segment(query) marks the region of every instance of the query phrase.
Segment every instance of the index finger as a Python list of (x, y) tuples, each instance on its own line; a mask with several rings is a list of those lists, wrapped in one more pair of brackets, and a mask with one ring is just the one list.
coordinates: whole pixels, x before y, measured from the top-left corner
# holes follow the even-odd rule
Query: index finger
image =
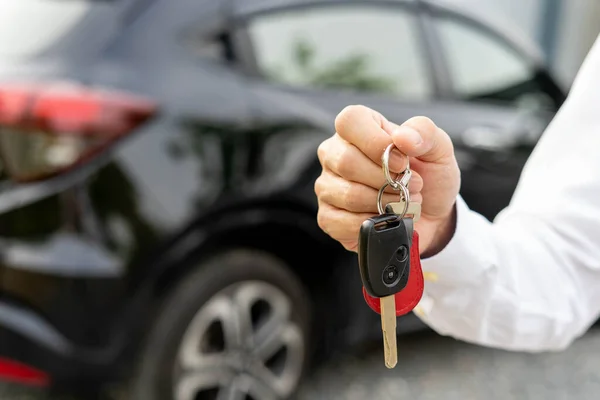
[(392, 143), (392, 137), (383, 129), (388, 122), (381, 114), (367, 107), (360, 105), (351, 105), (344, 108), (338, 115), (335, 120), (335, 125), (336, 131), (340, 137), (357, 147), (358, 149), (378, 165), (381, 165), (381, 157), (387, 146)]

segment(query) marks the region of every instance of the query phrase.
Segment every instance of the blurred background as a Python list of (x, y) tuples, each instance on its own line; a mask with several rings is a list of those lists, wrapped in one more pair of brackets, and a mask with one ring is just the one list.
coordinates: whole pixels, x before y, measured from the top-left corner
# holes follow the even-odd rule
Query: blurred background
[(600, 13), (598, 1), (586, 0), (565, 1), (561, 0), (529, 0), (525, 1), (511, 0), (502, 1), (486, 0), (456, 0), (451, 3), (483, 8), (494, 14), (500, 14), (516, 23), (523, 32), (530, 37), (539, 45), (550, 68), (563, 86), (568, 87), (571, 83), (582, 61), (598, 34)]
[(335, 115), (348, 104), (366, 104), (398, 123), (415, 115), (428, 115), (452, 136), (462, 173), (461, 194), (470, 207), (491, 220), (509, 202), (524, 163), (565, 98), (580, 65), (600, 30), (600, 2), (585, 0), (0, 0), (0, 399), (286, 400), (351, 399), (594, 399), (600, 390), (600, 334), (595, 327), (566, 351), (553, 354), (517, 354), (475, 346), (433, 333), (412, 314), (398, 320), (399, 364), (393, 371), (384, 368), (379, 318), (364, 303), (355, 255), (348, 253), (318, 228), (313, 184), (321, 169), (316, 156), (317, 146), (333, 133)]

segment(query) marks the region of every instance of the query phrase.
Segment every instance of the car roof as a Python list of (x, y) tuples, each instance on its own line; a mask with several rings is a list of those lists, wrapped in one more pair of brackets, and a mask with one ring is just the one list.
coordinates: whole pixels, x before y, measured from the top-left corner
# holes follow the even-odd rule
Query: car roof
[[(474, 6), (473, 1), (445, 0), (365, 0), (364, 3), (395, 3), (430, 6), (431, 9), (453, 13), (474, 21), (484, 26), (511, 43), (538, 64), (544, 64), (543, 54), (539, 46), (520, 27), (498, 13), (490, 13), (483, 7)], [(243, 17), (251, 14), (258, 13), (272, 9), (323, 3), (335, 4), (346, 3), (352, 3), (356, 4), (356, 0), (229, 0), (233, 14), (239, 17)]]
[[(346, 3), (357, 2), (352, 0), (230, 0), (233, 10), (236, 15), (244, 15), (264, 11), (275, 8), (281, 8), (314, 4), (327, 3)], [(411, 4), (411, 2), (415, 4), (422, 0), (388, 0), (388, 2), (394, 2)], [(381, 0), (364, 0), (365, 4), (370, 1), (375, 2), (381, 2)]]

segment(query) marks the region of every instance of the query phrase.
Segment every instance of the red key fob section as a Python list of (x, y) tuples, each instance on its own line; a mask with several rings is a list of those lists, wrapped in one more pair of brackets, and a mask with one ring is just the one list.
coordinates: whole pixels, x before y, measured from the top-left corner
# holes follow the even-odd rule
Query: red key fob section
[[(410, 253), (410, 269), (408, 281), (406, 287), (401, 291), (395, 294), (396, 312), (397, 316), (405, 315), (414, 309), (421, 299), (424, 289), (424, 280), (420, 260), (419, 241), (418, 232), (414, 230), (413, 235)], [(380, 299), (369, 295), (363, 286), (363, 295), (368, 306), (374, 311), (379, 314), (381, 314)]]

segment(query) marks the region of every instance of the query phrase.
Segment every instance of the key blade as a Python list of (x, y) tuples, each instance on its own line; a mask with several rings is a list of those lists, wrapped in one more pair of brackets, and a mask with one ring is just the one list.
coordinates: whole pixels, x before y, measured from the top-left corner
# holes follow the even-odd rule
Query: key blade
[(414, 222), (416, 222), (420, 219), (421, 213), (421, 204), (416, 202), (410, 202), (407, 211), (406, 215), (408, 216), (412, 216)]
[[(409, 217), (413, 218), (414, 222), (418, 221), (421, 215), (421, 204), (416, 202), (409, 202), (406, 212), (405, 217)], [(402, 201), (397, 202), (392, 202), (387, 204), (385, 209), (386, 213), (401, 215), (403, 213), (406, 202)]]
[(388, 203), (385, 207), (385, 208), (386, 213), (397, 214), (395, 215), (400, 215), (404, 212), (405, 204), (406, 206), (406, 201), (402, 200), (401, 201)]
[(396, 314), (395, 295), (380, 298), (382, 330), (383, 334), (384, 350), (384, 356), (385, 364), (388, 369), (391, 369), (395, 367), (397, 363), (397, 349)]

